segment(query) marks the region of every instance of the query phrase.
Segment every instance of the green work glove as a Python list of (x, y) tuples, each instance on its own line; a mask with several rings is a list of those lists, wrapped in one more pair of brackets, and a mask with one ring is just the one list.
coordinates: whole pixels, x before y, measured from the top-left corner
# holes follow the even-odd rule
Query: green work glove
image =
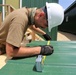
[(44, 34), (43, 36), (47, 41), (50, 40), (51, 40), (51, 38), (48, 34)]

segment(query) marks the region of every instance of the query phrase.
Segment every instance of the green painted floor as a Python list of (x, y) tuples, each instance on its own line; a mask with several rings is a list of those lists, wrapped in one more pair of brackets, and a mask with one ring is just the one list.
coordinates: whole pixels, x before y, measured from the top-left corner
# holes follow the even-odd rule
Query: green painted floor
[[(70, 41), (66, 42), (62, 41), (64, 42), (60, 41), (61, 42), (55, 41), (51, 41), (51, 46), (52, 44), (54, 48), (54, 52), (51, 56), (47, 56), (43, 66), (43, 71), (41, 72), (37, 72), (33, 71), (33, 67), (35, 63), (36, 57), (24, 58), (20, 59), (16, 59), (8, 60), (7, 64), (0, 70), (0, 75), (76, 75), (76, 42), (74, 41)], [(29, 44), (26, 46), (31, 46), (46, 45), (47, 43), (47, 41), (34, 41)]]

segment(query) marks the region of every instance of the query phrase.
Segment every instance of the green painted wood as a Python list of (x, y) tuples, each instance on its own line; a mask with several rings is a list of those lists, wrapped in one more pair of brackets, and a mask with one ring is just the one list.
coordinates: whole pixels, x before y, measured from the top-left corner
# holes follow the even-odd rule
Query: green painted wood
[[(2, 11), (2, 6), (0, 6), (0, 11)], [(2, 4), (2, 0), (0, 0), (0, 4)]]

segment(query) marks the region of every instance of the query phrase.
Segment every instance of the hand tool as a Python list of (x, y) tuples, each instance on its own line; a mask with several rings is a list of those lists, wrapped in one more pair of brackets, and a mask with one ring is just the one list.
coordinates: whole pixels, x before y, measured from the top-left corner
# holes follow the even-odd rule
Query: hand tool
[[(40, 55), (38, 55), (36, 59), (35, 66), (34, 64), (33, 70), (38, 72), (42, 72), (45, 59), (46, 59), (46, 56)], [(48, 41), (47, 45), (50, 45), (50, 41)]]

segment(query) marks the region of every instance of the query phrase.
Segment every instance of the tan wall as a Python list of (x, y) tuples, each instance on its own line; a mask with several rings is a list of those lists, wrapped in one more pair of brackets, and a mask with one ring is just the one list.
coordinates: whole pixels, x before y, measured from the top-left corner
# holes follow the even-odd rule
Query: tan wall
[(0, 26), (2, 22), (2, 12), (0, 12)]
[(15, 8), (17, 8), (15, 9), (19, 8), (19, 0), (6, 0), (5, 4), (7, 4), (11, 5)]

